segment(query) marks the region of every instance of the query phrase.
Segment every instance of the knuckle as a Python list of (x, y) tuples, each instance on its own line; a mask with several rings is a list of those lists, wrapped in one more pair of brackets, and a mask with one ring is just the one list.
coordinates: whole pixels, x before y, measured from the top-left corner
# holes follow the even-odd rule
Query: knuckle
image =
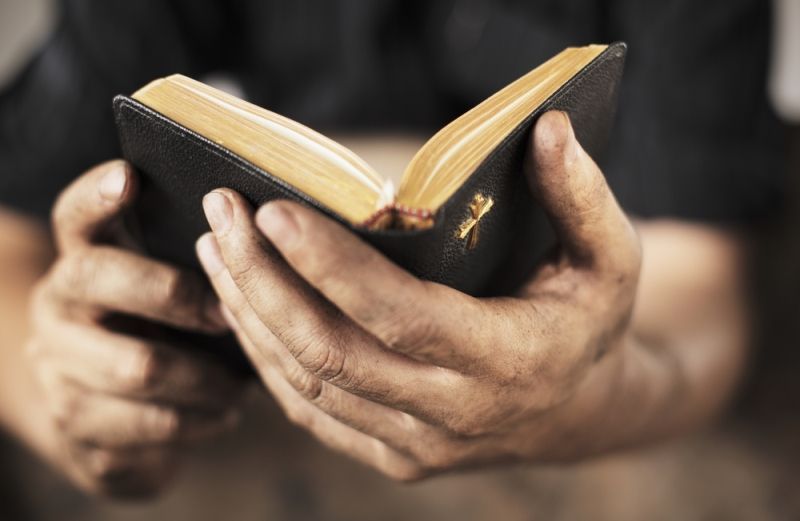
[(323, 386), (323, 382), (314, 374), (299, 366), (290, 373), (289, 381), (301, 396), (311, 401), (315, 401), (321, 397)]
[(135, 343), (133, 348), (129, 354), (127, 362), (118, 364), (118, 384), (123, 391), (132, 392), (141, 392), (147, 390), (160, 381), (160, 377), (164, 371), (164, 362), (155, 349), (150, 346)]
[(457, 438), (476, 438), (490, 433), (492, 429), (491, 423), (486, 421), (484, 417), (480, 415), (468, 414), (463, 414), (457, 415), (445, 422), (445, 427), (447, 431)]
[(427, 443), (418, 451), (417, 458), (426, 469), (432, 472), (441, 472), (452, 468), (457, 464), (458, 460), (457, 454), (447, 444), (441, 443)]
[(247, 261), (243, 259), (234, 258), (230, 263), (226, 265), (232, 278), (243, 294), (248, 295), (258, 295), (262, 290), (262, 275), (259, 266), (255, 263)]
[(180, 272), (170, 269), (163, 269), (159, 270), (153, 270), (152, 276), (148, 278), (153, 281), (151, 290), (153, 291), (155, 301), (164, 305), (175, 304), (185, 300), (186, 294), (186, 290), (183, 279)]
[(154, 304), (172, 312), (179, 311), (185, 311), (187, 307), (197, 309), (202, 303), (199, 287), (199, 282), (187, 273), (180, 270), (159, 266), (147, 278), (152, 284), (150, 290)]
[(58, 296), (54, 294), (51, 284), (46, 281), (42, 281), (32, 290), (28, 307), (28, 317), (33, 330), (37, 332), (47, 332), (54, 324), (54, 323), (66, 315), (65, 311), (67, 310)]
[(95, 270), (95, 259), (93, 255), (84, 252), (84, 255), (70, 255), (60, 257), (55, 263), (53, 267), (51, 281), (52, 289), (58, 294), (62, 296), (67, 296), (72, 299), (79, 300), (87, 293), (86, 289), (91, 283), (92, 275)]
[(296, 346), (293, 354), (300, 364), (311, 374), (324, 381), (347, 384), (352, 378), (353, 374), (350, 369), (351, 361), (351, 354), (345, 346), (341, 337), (342, 333), (336, 328), (323, 323), (315, 327), (308, 327), (301, 333), (294, 338), (286, 336), (285, 343)]
[(428, 347), (437, 342), (437, 325), (431, 315), (423, 313), (411, 312), (404, 315), (396, 314), (390, 314), (388, 319), (377, 326), (376, 334), (389, 348), (405, 352), (416, 352)]
[[(33, 331), (37, 333), (42, 333), (47, 331), (52, 327), (53, 319), (56, 315), (57, 305), (57, 301), (54, 297), (50, 281), (46, 279), (37, 284), (32, 290), (29, 305), (29, 311), (28, 316)], [(37, 354), (43, 346), (38, 342), (34, 341), (30, 343), (33, 356)]]
[(52, 280), (53, 290), (65, 300), (70, 301), (91, 304), (97, 297), (98, 290), (102, 295), (104, 289), (102, 285), (108, 283), (109, 268), (114, 266), (117, 261), (117, 251), (111, 248), (97, 247), (82, 247), (79, 252), (60, 257), (54, 266)]
[(345, 375), (346, 359), (346, 355), (343, 349), (334, 344), (329, 344), (318, 351), (318, 354), (306, 364), (307, 368), (320, 379), (333, 382), (342, 379)]
[(74, 421), (79, 420), (81, 405), (81, 398), (79, 394), (74, 392), (62, 392), (56, 399), (52, 401), (51, 410), (51, 414), (54, 422), (57, 428), (64, 432), (70, 431)]
[(160, 442), (167, 442), (172, 441), (178, 437), (181, 431), (181, 418), (178, 412), (172, 409), (160, 407), (154, 407), (146, 413), (144, 421), (151, 434), (155, 441)]
[(43, 385), (45, 405), (55, 427), (64, 433), (69, 433), (74, 425), (82, 421), (86, 391), (78, 387), (67, 384), (56, 371), (44, 364), (37, 371), (39, 380)]

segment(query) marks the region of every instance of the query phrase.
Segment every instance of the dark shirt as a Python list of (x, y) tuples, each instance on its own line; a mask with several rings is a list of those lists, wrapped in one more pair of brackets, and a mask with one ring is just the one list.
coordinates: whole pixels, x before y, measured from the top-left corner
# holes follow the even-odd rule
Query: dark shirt
[[(765, 92), (770, 1), (762, 0), (511, 0), (504, 1), (320, 0), (268, 1), (264, 0), (62, 0), (56, 31), (17, 78), (0, 93), (0, 204), (45, 218), (59, 190), (91, 165), (119, 154), (110, 101), (117, 93), (130, 93), (152, 79), (177, 72), (199, 78), (222, 70), (238, 79), (251, 101), (322, 130), (405, 130), (431, 132), (567, 46), (623, 40), (629, 43), (629, 57), (622, 89), (617, 123), (602, 166), (622, 204), (632, 213), (709, 221), (739, 222), (762, 217), (778, 202), (783, 182), (781, 130), (768, 108)], [(537, 499), (536, 490), (552, 494), (554, 487), (521, 486), (519, 496), (532, 496), (540, 507), (551, 502)], [(10, 502), (0, 497), (0, 512), (9, 515)], [(286, 469), (278, 464), (281, 484)]]
[(760, 216), (777, 202), (781, 181), (779, 129), (766, 104), (765, 81), (768, 50), (769, 1), (757, 0), (684, 0), (404, 1), (396, 0), (334, 1), (62, 0), (58, 28), (38, 55), (0, 96), (0, 203), (43, 217), (64, 185), (91, 165), (119, 154), (110, 106), (112, 95), (131, 92), (154, 78), (178, 72), (198, 78), (221, 70), (237, 77), (251, 101), (321, 130), (407, 129), (429, 133), (567, 46), (625, 40), (630, 46), (617, 123), (603, 167), (623, 205), (634, 214), (735, 222)]

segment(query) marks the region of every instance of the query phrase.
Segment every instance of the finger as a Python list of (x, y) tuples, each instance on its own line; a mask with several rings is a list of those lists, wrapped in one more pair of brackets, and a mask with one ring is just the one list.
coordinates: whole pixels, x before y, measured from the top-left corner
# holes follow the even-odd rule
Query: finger
[(551, 111), (543, 115), (535, 125), (526, 163), (526, 173), (535, 196), (548, 214), (566, 253), (574, 263), (602, 271), (638, 271), (640, 254), (638, 239), (631, 223), (617, 203), (600, 169), (578, 143), (566, 112)]
[(128, 399), (153, 400), (161, 403), (195, 408), (200, 410), (215, 411), (225, 409), (238, 399), (243, 384), (224, 368), (187, 350), (157, 342), (125, 336), (94, 327), (68, 323), (53, 329), (54, 333), (40, 342), (37, 354), (41, 364), (50, 364), (64, 377), (88, 389)]
[[(396, 266), (378, 252), (337, 224), (310, 210), (289, 202), (281, 201), (267, 205), (258, 212), (257, 224), (295, 271), (356, 323), (391, 349), (421, 361), (455, 369), (480, 371), (487, 361), (496, 357), (494, 330), (478, 320), (488, 314), (480, 301), (446, 287), (423, 282)], [(232, 192), (224, 192), (235, 204), (238, 199)]]
[(497, 356), (494, 331), (479, 320), (487, 314), (481, 301), (447, 287), (422, 281), (402, 269), (340, 225), (312, 210), (288, 201), (278, 201), (263, 206), (256, 215), (257, 225), (293, 269), (344, 313), (390, 348), (417, 359), (444, 367), (466, 370), (484, 366), (483, 362)]
[[(326, 308), (327, 304), (297, 281), (295, 275), (259, 249), (257, 243), (228, 237), (231, 258), (241, 280), (237, 282), (224, 264), (224, 256), (212, 234), (206, 234), (198, 242), (198, 255), (221, 301), (232, 311), (245, 337), (262, 340), (267, 329), (304, 369), (320, 380), (365, 398), (425, 419), (444, 419), (456, 404), (463, 383), (460, 376), (448, 370), (426, 365), (384, 349), (371, 337), (347, 320)], [(251, 358), (257, 366), (266, 367), (274, 355), (270, 346), (259, 341), (256, 345), (260, 354)], [(303, 391), (308, 395), (316, 394), (314, 388), (309, 387)]]
[(129, 450), (108, 450), (85, 445), (68, 443), (67, 448), (67, 456), (78, 464), (76, 469), (68, 467), (68, 471), (83, 490), (95, 494), (100, 494), (122, 499), (135, 499), (153, 496), (162, 490), (174, 477), (179, 464), (180, 454), (172, 447), (148, 447)]
[(197, 442), (214, 437), (233, 428), (238, 420), (238, 413), (230, 409), (214, 413), (163, 406), (148, 402), (134, 401), (84, 390), (74, 385), (62, 385), (61, 392), (59, 410), (70, 411), (56, 416), (60, 427), (72, 440), (105, 449), (115, 449)]
[[(335, 420), (384, 443), (389, 447), (413, 459), (425, 461), (429, 459), (431, 447), (444, 442), (444, 437), (434, 428), (410, 415), (371, 401), (345, 391), (311, 374), (301, 366), (259, 320), (252, 310), (246, 310), (240, 319), (248, 324), (248, 329), (252, 331), (261, 329), (264, 333), (256, 337), (248, 336), (236, 317), (229, 311), (227, 318), (245, 351), (255, 362), (256, 367), (265, 379), (280, 378), (289, 384), (298, 395)], [(263, 359), (267, 364), (258, 363)]]
[(411, 459), (392, 449), (382, 442), (339, 422), (305, 400), (280, 375), (275, 369), (267, 367), (262, 374), (265, 384), (284, 412), (293, 423), (307, 430), (329, 448), (345, 454), (377, 470), (383, 474), (399, 481), (412, 481), (420, 478), (422, 469)]
[(52, 219), (56, 243), (61, 251), (90, 244), (96, 239), (134, 198), (136, 190), (136, 179), (129, 164), (119, 159), (98, 165), (80, 177), (67, 187), (58, 199), (54, 207)]
[(148, 319), (177, 328), (209, 333), (219, 333), (228, 329), (219, 313), (218, 300), (205, 280), (196, 274), (122, 249), (100, 246), (85, 250), (81, 255), (67, 256), (55, 266), (52, 279), (54, 292), (60, 298), (71, 304), (80, 304)]

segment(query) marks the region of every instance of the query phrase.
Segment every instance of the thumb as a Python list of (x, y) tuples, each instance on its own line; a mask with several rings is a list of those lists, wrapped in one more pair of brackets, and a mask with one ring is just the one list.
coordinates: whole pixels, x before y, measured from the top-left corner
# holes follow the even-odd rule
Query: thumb
[(525, 164), (526, 175), (535, 197), (545, 210), (557, 234), (565, 252), (573, 263), (592, 268), (610, 268), (615, 272), (628, 266), (637, 270), (640, 256), (638, 239), (632, 225), (612, 194), (600, 169), (577, 141), (567, 113), (551, 110), (540, 117), (534, 128)]
[(132, 169), (127, 162), (116, 160), (101, 164), (91, 169), (70, 184), (60, 195), (53, 209), (52, 222), (56, 242), (61, 251), (93, 243), (102, 232), (112, 232), (117, 236), (120, 231), (114, 229), (115, 220), (132, 201), (135, 196), (136, 180)]

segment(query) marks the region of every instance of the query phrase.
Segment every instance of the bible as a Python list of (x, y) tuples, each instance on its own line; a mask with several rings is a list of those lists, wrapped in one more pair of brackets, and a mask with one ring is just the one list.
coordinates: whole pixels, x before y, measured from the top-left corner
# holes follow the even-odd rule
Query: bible
[(113, 105), (123, 154), (142, 176), (141, 194), (131, 216), (148, 251), (156, 257), (185, 266), (195, 266), (193, 242), (208, 229), (201, 207), (202, 196), (215, 188), (228, 187), (238, 191), (256, 206), (279, 197), (312, 206), (345, 226), (416, 276), (447, 285), (476, 296), (508, 292), (530, 272), (548, 237), (541, 213), (531, 196), (521, 168), (531, 128), (539, 114), (552, 109), (567, 111), (581, 145), (594, 157), (600, 152), (611, 129), (626, 48), (623, 43), (568, 48), (513, 82), (435, 133), (416, 153), (396, 187), (347, 148), (301, 124), (179, 74), (154, 80), (129, 96), (117, 95)]

